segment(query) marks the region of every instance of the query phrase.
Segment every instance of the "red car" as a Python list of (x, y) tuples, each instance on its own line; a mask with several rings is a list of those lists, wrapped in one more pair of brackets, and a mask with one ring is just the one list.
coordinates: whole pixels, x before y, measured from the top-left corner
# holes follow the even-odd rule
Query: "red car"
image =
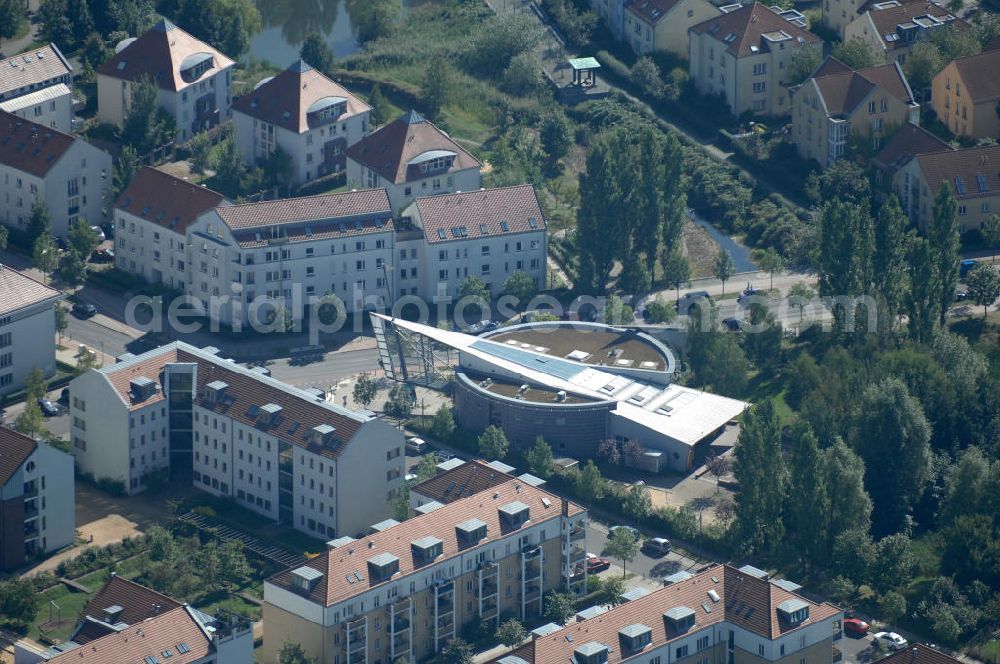
[(596, 556), (588, 555), (587, 560), (587, 572), (590, 574), (595, 574), (610, 568), (611, 564), (608, 560)]
[(867, 622), (856, 618), (846, 618), (843, 622), (843, 627), (845, 634), (856, 636), (864, 636), (868, 634), (870, 626)]

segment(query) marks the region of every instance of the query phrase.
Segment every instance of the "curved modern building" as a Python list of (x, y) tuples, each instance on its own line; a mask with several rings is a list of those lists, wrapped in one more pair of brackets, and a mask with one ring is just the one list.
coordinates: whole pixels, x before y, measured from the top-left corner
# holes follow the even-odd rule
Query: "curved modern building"
[(479, 431), (493, 424), (501, 428), (514, 446), (530, 446), (541, 435), (559, 456), (593, 457), (602, 441), (611, 439), (622, 445), (635, 440), (644, 452), (631, 463), (654, 472), (668, 469), (683, 472), (692, 468), (700, 453), (748, 404), (671, 383), (676, 360), (667, 346), (642, 332), (599, 324), (572, 322), (538, 322), (506, 327), (480, 337), (372, 314), (382, 364), (390, 378), (431, 386), (441, 386), (455, 378), (455, 417), (462, 426)]

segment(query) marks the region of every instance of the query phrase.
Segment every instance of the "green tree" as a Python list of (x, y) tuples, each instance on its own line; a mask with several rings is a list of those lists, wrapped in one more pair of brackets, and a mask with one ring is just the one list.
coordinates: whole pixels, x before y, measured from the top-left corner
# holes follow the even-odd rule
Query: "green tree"
[(890, 624), (893, 624), (906, 614), (907, 608), (907, 604), (905, 599), (899, 592), (893, 591), (889, 591), (879, 597), (878, 604), (880, 616)]
[(63, 280), (71, 284), (76, 285), (82, 284), (86, 280), (87, 274), (87, 267), (86, 256), (77, 251), (75, 248), (72, 248), (63, 254), (60, 266), (60, 273)]
[(669, 323), (673, 321), (677, 316), (677, 311), (674, 306), (661, 301), (656, 298), (647, 304), (646, 307), (648, 322), (656, 324)]
[(857, 70), (871, 67), (877, 65), (877, 57), (875, 52), (867, 42), (858, 37), (852, 37), (852, 38), (835, 46), (832, 53), (833, 56), (851, 68)]
[(18, 0), (0, 0), (0, 44), (5, 39), (9, 39), (18, 35), (24, 24), (25, 17), (24, 4)]
[(251, 38), (261, 29), (262, 23), (259, 11), (251, 0), (180, 0), (176, 21), (188, 29), (192, 35), (209, 43), (234, 59), (239, 59), (249, 48)]
[(51, 217), (47, 207), (43, 199), (39, 196), (32, 205), (31, 211), (26, 228), (26, 234), (29, 240), (33, 242), (43, 235), (51, 235)]
[(850, 160), (844, 159), (836, 161), (820, 175), (812, 172), (807, 181), (807, 193), (818, 204), (822, 204), (839, 201), (845, 204), (858, 204), (871, 199), (871, 185), (867, 173), (857, 164)]
[(580, 204), (577, 209), (575, 239), (580, 260), (579, 277), (580, 286), (601, 293), (605, 292), (615, 262), (624, 252), (627, 240), (627, 230), (622, 223), (608, 223), (608, 219), (617, 219), (624, 208), (628, 190), (623, 188), (621, 180), (623, 169), (621, 162), (627, 155), (621, 154), (629, 140), (621, 131), (613, 131), (601, 134), (591, 142), (586, 159), (586, 169), (579, 177)]
[(437, 461), (433, 454), (427, 454), (422, 456), (420, 460), (415, 468), (414, 473), (418, 476), (418, 481), (422, 481), (434, 476), (437, 472)]
[(193, 172), (199, 174), (204, 174), (207, 169), (212, 168), (212, 140), (207, 132), (200, 132), (194, 136), (188, 144), (190, 155), (188, 160)]
[(898, 533), (884, 538), (876, 544), (876, 555), (872, 565), (871, 583), (873, 588), (880, 593), (886, 593), (893, 589), (906, 587), (911, 580), (917, 563), (916, 558), (912, 551), (910, 539), (906, 534)]
[(373, 376), (367, 373), (362, 373), (357, 379), (352, 391), (352, 398), (354, 402), (367, 409), (374, 400), (377, 394), (377, 384)]
[(626, 575), (626, 564), (631, 562), (639, 552), (640, 542), (633, 532), (625, 528), (617, 528), (610, 536), (607, 541), (605, 548), (607, 554), (622, 561), (623, 577)]
[(921, 40), (912, 46), (906, 60), (904, 72), (911, 87), (915, 93), (918, 101), (923, 101), (924, 92), (930, 88), (932, 80), (943, 68), (946, 63), (937, 45), (932, 40)]
[(857, 527), (840, 534), (835, 540), (831, 559), (832, 563), (831, 567), (847, 577), (857, 585), (865, 584), (869, 579), (874, 561), (877, 554), (875, 545), (868, 533)]
[(800, 322), (802, 322), (804, 306), (810, 303), (816, 294), (813, 289), (803, 282), (798, 282), (792, 285), (788, 292), (789, 303), (800, 308)]
[(25, 626), (34, 622), (38, 614), (38, 598), (33, 581), (27, 578), (15, 577), (0, 584), (0, 612), (6, 620), (20, 626)]
[(763, 400), (744, 413), (737, 445), (734, 449), (734, 474), (740, 486), (736, 499), (736, 532), (745, 554), (763, 555), (773, 552), (783, 538), (785, 530), (782, 515), (782, 508), (785, 494), (786, 478), (781, 451), (780, 423), (771, 400)]
[(449, 102), (451, 95), (452, 81), (454, 77), (452, 66), (446, 57), (441, 54), (434, 54), (430, 59), (425, 69), (421, 83), (421, 91), (420, 100), (430, 117), (436, 120), (441, 118), (441, 114), (444, 108)]
[(411, 415), (413, 404), (413, 396), (408, 386), (402, 383), (396, 383), (389, 391), (387, 400), (384, 408), (384, 412), (387, 416), (400, 421), (407, 419)]
[(320, 34), (316, 32), (311, 32), (305, 39), (300, 49), (300, 58), (307, 63), (325, 75), (330, 76), (334, 69), (335, 63), (335, 55), (330, 47)]
[(114, 54), (108, 47), (100, 33), (96, 32), (92, 32), (86, 36), (83, 43), (80, 57), (83, 63), (95, 70)]
[(41, 0), (37, 16), (40, 26), (39, 34), (45, 41), (59, 44), (67, 52), (74, 50), (77, 45), (74, 26), (68, 0)]
[(785, 259), (772, 246), (758, 253), (755, 259), (761, 269), (769, 274), (770, 278), (769, 290), (773, 290), (773, 278), (776, 273), (782, 272), (785, 268)]
[(926, 238), (913, 237), (908, 244), (908, 279), (910, 287), (906, 302), (906, 307), (909, 321), (908, 328), (910, 337), (917, 342), (927, 343), (931, 341), (938, 318), (938, 311), (941, 305), (939, 294), (941, 290), (941, 281), (938, 265), (935, 259), (935, 252)]
[(939, 325), (945, 325), (947, 312), (953, 301), (958, 281), (960, 238), (957, 217), (957, 203), (950, 184), (946, 182), (941, 184), (939, 191), (934, 200), (932, 218), (927, 229), (927, 238), (933, 253), (933, 259), (937, 268), (939, 292)]
[(666, 88), (659, 68), (651, 57), (644, 56), (637, 59), (631, 68), (629, 73), (631, 82), (646, 94), (654, 99), (658, 99), (663, 97)]
[(31, 437), (44, 437), (46, 430), (44, 424), (44, 418), (39, 405), (36, 399), (30, 399), (26, 401), (24, 409), (16, 418), (13, 425), (13, 429), (18, 432)]
[(622, 503), (622, 508), (625, 514), (633, 518), (638, 523), (649, 516), (652, 512), (653, 507), (650, 493), (646, 486), (641, 484), (633, 484), (629, 489)]
[(253, 571), (245, 555), (245, 544), (239, 540), (226, 540), (219, 548), (221, 575), (221, 581), (229, 588), (237, 587), (248, 579)]
[(69, 323), (67, 309), (62, 303), (57, 303), (54, 311), (55, 323), (55, 328), (59, 338), (59, 343), (61, 344), (63, 334), (66, 332)]
[(887, 378), (863, 391), (858, 407), (858, 414), (854, 429), (853, 447), (866, 463), (866, 488), (873, 501), (872, 532), (879, 536), (893, 534), (905, 528), (908, 514), (920, 496), (928, 475), (930, 460), (930, 428), (919, 401), (912, 396), (903, 382), (895, 377)]
[(984, 307), (984, 320), (987, 316), (989, 307), (1000, 297), (1000, 275), (992, 265), (978, 264), (967, 275), (966, 280), (968, 287), (968, 293), (971, 299), (976, 305)]
[[(795, 429), (788, 459), (788, 483), (785, 516), (789, 534), (794, 538), (801, 559), (807, 564), (824, 559), (827, 553), (825, 527), (830, 509), (829, 488), (827, 484), (823, 457), (816, 438), (808, 424), (800, 423)], [(809, 500), (803, 500), (802, 496), (809, 496)]]
[(722, 282), (722, 295), (725, 295), (725, 282), (735, 273), (735, 268), (732, 256), (728, 250), (720, 249), (713, 263), (713, 275)]
[(539, 131), (539, 139), (543, 150), (552, 164), (566, 156), (573, 144), (572, 124), (561, 109), (556, 108), (548, 111), (542, 116)]
[(906, 289), (907, 249), (908, 238), (907, 233), (908, 220), (895, 195), (891, 197), (882, 205), (875, 218), (874, 233), (873, 273), (874, 293), (883, 301), (888, 310), (886, 318), (890, 319), (890, 326), (902, 309)]
[(831, 553), (837, 537), (850, 530), (857, 529), (867, 533), (871, 522), (872, 502), (865, 488), (865, 468), (863, 460), (838, 437), (831, 446), (823, 450), (823, 483), (827, 489), (828, 510), (822, 525), (824, 536), (825, 555)]
[(58, 251), (50, 235), (44, 234), (37, 237), (33, 244), (32, 261), (34, 267), (41, 271), (43, 275), (43, 279), (53, 271), (57, 264), (59, 257)]
[(528, 638), (528, 633), (522, 623), (515, 618), (511, 618), (501, 623), (496, 633), (497, 640), (503, 645), (509, 648), (517, 646)]
[(145, 539), (149, 546), (149, 559), (155, 562), (173, 561), (179, 553), (178, 545), (172, 533), (168, 530), (158, 525), (153, 525), (145, 534)]
[(679, 291), (680, 287), (688, 283), (691, 275), (691, 269), (689, 263), (678, 246), (674, 246), (668, 250), (663, 263), (663, 278), (665, 283), (669, 286), (675, 289), (677, 302), (679, 303)]
[(459, 636), (450, 641), (443, 651), (442, 656), (446, 664), (473, 664), (473, 658), (474, 652), (472, 646)]
[(378, 127), (388, 121), (391, 108), (390, 104), (381, 89), (380, 85), (377, 83), (373, 86), (368, 102), (372, 109), (369, 116), (370, 124), (373, 129)]
[(142, 167), (141, 159), (135, 149), (129, 145), (124, 145), (119, 156), (114, 163), (114, 169), (113, 177), (116, 196), (125, 190), (135, 176)]
[(634, 320), (634, 312), (631, 306), (627, 305), (618, 295), (611, 295), (607, 300), (603, 313), (605, 322), (609, 325), (630, 325)]
[(610, 576), (601, 580), (600, 591), (600, 603), (613, 607), (621, 605), (625, 600), (621, 596), (627, 591), (627, 586), (624, 577)]
[(554, 474), (553, 453), (551, 446), (546, 442), (542, 436), (538, 436), (533, 447), (525, 454), (525, 460), (531, 473), (543, 479), (548, 479)]
[(468, 297), (488, 303), (490, 299), (490, 292), (484, 280), (480, 277), (476, 275), (468, 275), (462, 282), (458, 293), (459, 299)]
[(748, 332), (743, 338), (743, 349), (747, 355), (761, 371), (770, 371), (779, 360), (781, 353), (781, 346), (782, 328), (766, 304), (759, 302), (752, 302), (748, 309), (749, 314), (748, 321), (749, 325)]
[(316, 664), (315, 658), (307, 656), (304, 650), (300, 644), (294, 643), (286, 639), (278, 655), (278, 664)]
[(575, 597), (567, 592), (551, 591), (545, 596), (544, 605), (544, 618), (548, 621), (562, 625), (566, 623), (575, 613)]
[(232, 129), (227, 129), (224, 136), (217, 144), (215, 166), (217, 179), (227, 187), (234, 190), (242, 190), (242, 181), (247, 171), (246, 165), (241, 155)]
[(509, 443), (502, 429), (496, 426), (492, 425), (485, 429), (478, 439), (478, 446), (479, 454), (484, 458), (488, 460), (502, 460), (506, 457), (509, 450)]
[[(860, 204), (851, 203), (838, 198), (825, 204), (821, 212), (820, 227), (820, 246), (817, 269), (819, 276), (819, 291), (821, 295), (833, 297), (868, 295), (872, 288), (872, 265), (874, 249), (874, 226), (866, 201)], [(836, 306), (833, 312), (838, 330), (843, 330), (855, 313), (842, 306)]]
[(467, 48), (462, 58), (463, 64), (472, 73), (495, 77), (505, 71), (516, 56), (522, 53), (533, 51), (542, 40), (543, 32), (541, 27), (533, 17), (522, 13), (504, 13), (487, 18), (471, 36), (467, 43)]
[(88, 350), (79, 354), (74, 371), (76, 375), (81, 375), (92, 369), (99, 368), (101, 364), (98, 359), (97, 353), (93, 350), (89, 349)]
[(25, 376), (24, 380), (26, 400), (33, 401), (42, 398), (46, 395), (48, 384), (43, 371), (37, 366), (33, 366), (31, 370)]
[(352, 22), (355, 28), (359, 40), (364, 43), (390, 35), (393, 31), (401, 6), (399, 0), (376, 0), (370, 1), (350, 0), (349, 5)]
[(981, 232), (984, 239), (993, 252), (991, 259), (992, 262), (996, 262), (997, 247), (1000, 246), (1000, 214), (992, 214), (983, 225)]
[(795, 50), (788, 64), (787, 72), (787, 83), (789, 86), (798, 85), (806, 81), (820, 65), (822, 60), (822, 54), (819, 49), (807, 48), (800, 48)]
[(121, 131), (121, 143), (134, 149), (137, 154), (143, 155), (173, 139), (175, 132), (174, 120), (157, 104), (158, 87), (147, 75), (132, 83), (131, 92), (131, 103)]
[(599, 500), (604, 497), (606, 489), (606, 482), (602, 476), (598, 467), (594, 464), (593, 460), (588, 459), (587, 464), (583, 466), (575, 476), (574, 487), (575, 492), (580, 500), (591, 507), (595, 500)]
[(534, 279), (522, 271), (518, 270), (510, 274), (503, 282), (502, 287), (504, 294), (511, 295), (517, 298), (519, 306), (526, 306), (538, 291)]
[(533, 95), (543, 86), (542, 65), (537, 55), (532, 50), (516, 55), (504, 71), (500, 87), (504, 91), (512, 95), (522, 97)]
[(68, 237), (68, 241), (71, 251), (75, 251), (84, 257), (88, 256), (99, 244), (99, 238), (97, 234), (84, 219), (79, 219), (69, 227)]
[(447, 442), (451, 439), (456, 429), (456, 425), (452, 409), (442, 404), (436, 412), (432, 419), (431, 426), (431, 431), (436, 439)]

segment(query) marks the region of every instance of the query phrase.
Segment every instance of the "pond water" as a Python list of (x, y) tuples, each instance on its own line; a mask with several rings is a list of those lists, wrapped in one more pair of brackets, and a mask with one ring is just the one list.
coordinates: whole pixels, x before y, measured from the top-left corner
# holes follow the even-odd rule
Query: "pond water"
[(249, 53), (256, 60), (265, 60), (283, 69), (299, 58), (300, 47), (308, 35), (314, 32), (319, 33), (330, 46), (336, 57), (344, 57), (359, 50), (360, 45), (355, 36), (346, 0), (255, 0), (262, 19), (263, 29), (252, 38)]
[(696, 214), (692, 209), (688, 213), (692, 221), (706, 230), (710, 236), (720, 247), (729, 251), (732, 256), (736, 273), (757, 271), (758, 267), (750, 258), (750, 248), (735, 241), (730, 237), (723, 233), (712, 224)]

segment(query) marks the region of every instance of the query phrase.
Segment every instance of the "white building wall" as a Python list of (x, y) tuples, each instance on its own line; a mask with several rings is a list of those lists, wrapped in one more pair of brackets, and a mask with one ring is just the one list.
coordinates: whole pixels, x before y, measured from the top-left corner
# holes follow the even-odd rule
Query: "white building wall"
[[(405, 456), (403, 435), (399, 430), (380, 419), (373, 419), (363, 425), (340, 454), (337, 460), (336, 494), (336, 536), (355, 535), (367, 532), (368, 527), (390, 516), (391, 508), (389, 503), (398, 495), (403, 483)], [(298, 496), (295, 509), (299, 507)]]
[(41, 551), (49, 553), (69, 545), (75, 540), (75, 501), (73, 456), (39, 441), (37, 449), (30, 459), (35, 462), (33, 472), (25, 471), (24, 481), (37, 480), (39, 488), (38, 503), (39, 546)]
[(19, 117), (65, 133), (72, 133), (73, 105), (72, 93), (69, 87), (64, 84), (43, 90), (38, 90), (23, 96), (10, 99), (0, 102), (0, 109), (11, 113)]
[(254, 428), (233, 420), (232, 427), (235, 437), (232, 441), (234, 449), (232, 460), (234, 469), (232, 478), (233, 494), (241, 505), (275, 520), (279, 520), (279, 445), (277, 439)]
[[(70, 225), (78, 219), (84, 219), (91, 225), (101, 225), (111, 219), (112, 161), (111, 155), (78, 138), (65, 154), (53, 166), (45, 178), (44, 199), (51, 216), (53, 234), (63, 236), (67, 235)], [(25, 218), (30, 217), (30, 205)]]
[(56, 370), (55, 353), (55, 325), (54, 302), (48, 302), (27, 307), (0, 318), (0, 396), (11, 393), (23, 388), (26, 376), (37, 366), (42, 371), (45, 377), (53, 376)]
[(515, 272), (520, 271), (535, 279), (539, 289), (546, 288), (546, 240), (544, 231), (496, 236), (471, 237), (463, 240), (427, 244), (424, 251), (426, 257), (425, 280), (425, 298), (444, 295), (456, 298), (466, 276), (474, 275), (481, 277), (488, 285), (493, 296), (502, 294), (504, 280)]
[(97, 479), (106, 478), (122, 482), (127, 489), (130, 483), (129, 411), (107, 379), (95, 370), (91, 370), (74, 379), (70, 384), (70, 431), (74, 457), (80, 472), (93, 474)]
[(348, 158), (347, 163), (347, 180), (349, 188), (386, 188), (392, 210), (397, 213), (414, 201), (417, 197), (476, 190), (482, 187), (482, 176), (479, 168), (470, 168), (437, 174), (429, 177), (396, 184), (382, 177), (373, 171)]
[[(175, 289), (183, 291), (189, 281), (187, 255), (187, 243), (184, 235), (170, 230), (151, 220), (147, 220), (130, 212), (117, 208), (114, 211), (116, 231), (115, 239), (116, 245), (115, 265), (122, 270), (136, 274), (154, 284), (161, 283)], [(136, 205), (143, 205), (138, 200)]]
[[(147, 476), (152, 473), (166, 472), (169, 468), (169, 420), (167, 414), (167, 404), (164, 399), (155, 403), (132, 410), (129, 419), (129, 481), (127, 485), (130, 494), (144, 490), (148, 484)], [(156, 376), (146, 376), (156, 381)]]

